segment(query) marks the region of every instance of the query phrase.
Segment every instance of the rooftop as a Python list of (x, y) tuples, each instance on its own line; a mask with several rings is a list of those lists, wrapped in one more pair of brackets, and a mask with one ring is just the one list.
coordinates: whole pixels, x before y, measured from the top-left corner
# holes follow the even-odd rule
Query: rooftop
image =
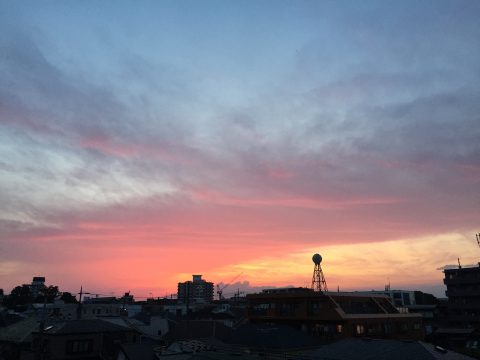
[(18, 322), (13, 324), (2, 328), (0, 332), (0, 342), (8, 342), (20, 344), (21, 343), (28, 342), (31, 336), (32, 332), (38, 330), (39, 324), (39, 320), (35, 317), (31, 317)]
[(45, 334), (57, 335), (62, 334), (71, 334), (94, 333), (121, 332), (132, 331), (132, 329), (126, 326), (119, 325), (106, 321), (98, 319), (83, 319), (79, 320), (72, 320), (60, 322), (56, 323), (46, 326), (45, 330)]
[(421, 342), (413, 341), (385, 340), (373, 339), (345, 339), (331, 344), (322, 346), (312, 350), (302, 351), (299, 355), (309, 356), (319, 359), (354, 360), (368, 360), (372, 359), (381, 360), (435, 360), (439, 359), (450, 360), (470, 360), (470, 357), (449, 351), (445, 353), (441, 353), (435, 350), (431, 344), (426, 344)]

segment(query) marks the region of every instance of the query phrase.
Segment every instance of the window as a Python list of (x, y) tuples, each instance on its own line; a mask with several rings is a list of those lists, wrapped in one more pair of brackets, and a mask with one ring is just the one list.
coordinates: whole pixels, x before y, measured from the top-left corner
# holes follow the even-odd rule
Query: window
[(359, 335), (363, 335), (365, 331), (364, 329), (364, 325), (357, 325), (356, 328), (356, 334)]
[(84, 339), (86, 340), (71, 340), (67, 342), (67, 347), (66, 352), (70, 354), (88, 353), (92, 351), (93, 340), (89, 339)]
[(280, 316), (293, 316), (295, 313), (297, 303), (281, 303), (279, 307), (277, 309), (277, 314)]
[(336, 327), (336, 332), (340, 334), (341, 332), (342, 334), (342, 325), (340, 324), (339, 323)]
[(320, 302), (310, 302), (308, 305), (308, 315), (318, 315), (321, 313), (322, 305)]
[(273, 304), (263, 303), (261, 304), (255, 304), (251, 309), (252, 314), (256, 315), (263, 316), (268, 314), (268, 310), (273, 307)]

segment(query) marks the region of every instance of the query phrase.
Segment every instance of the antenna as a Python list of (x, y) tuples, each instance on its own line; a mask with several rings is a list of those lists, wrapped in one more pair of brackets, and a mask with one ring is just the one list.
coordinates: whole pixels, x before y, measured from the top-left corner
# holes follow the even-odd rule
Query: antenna
[(317, 253), (313, 255), (312, 260), (315, 264), (312, 278), (311, 289), (318, 292), (328, 292), (328, 288), (326, 282), (320, 263), (322, 262), (322, 258), (320, 254)]
[(457, 258), (458, 262), (458, 265), (459, 269), (462, 269), (461, 262), (460, 264), (460, 260), (461, 259)]
[(480, 248), (480, 233), (478, 233), (474, 235), (476, 235), (476, 237), (477, 243)]

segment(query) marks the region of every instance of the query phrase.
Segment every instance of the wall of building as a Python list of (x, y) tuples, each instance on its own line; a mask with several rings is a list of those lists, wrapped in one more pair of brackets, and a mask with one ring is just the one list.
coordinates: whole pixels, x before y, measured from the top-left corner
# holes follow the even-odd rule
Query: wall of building
[[(47, 348), (48, 357), (52, 360), (69, 359), (76, 359), (88, 357), (100, 356), (102, 351), (103, 344), (102, 339), (102, 334), (78, 334), (76, 335), (52, 336), (45, 336), (48, 345)], [(74, 341), (79, 342), (90, 342), (90, 349), (86, 352), (73, 352), (72, 346)]]
[(447, 287), (446, 294), (448, 298), (448, 321), (450, 326), (461, 328), (471, 328), (480, 329), (480, 266), (474, 267), (451, 269), (444, 270), (445, 275), (444, 282)]
[(250, 321), (287, 324), (316, 335), (342, 337), (363, 336), (393, 338), (424, 339), (421, 314), (401, 314), (393, 307), (386, 297), (378, 296), (378, 299), (367, 296), (327, 296), (316, 293), (295, 294), (281, 293), (279, 294), (263, 294), (249, 295), (248, 317)]
[[(133, 332), (108, 333), (106, 334), (100, 333), (78, 334), (52, 335), (45, 335), (48, 358), (52, 360), (71, 359), (83, 359), (88, 358), (101, 357), (105, 351), (114, 351), (118, 344), (123, 343), (132, 343), (140, 341), (140, 336)], [(87, 352), (81, 351), (82, 347), (89, 343)]]

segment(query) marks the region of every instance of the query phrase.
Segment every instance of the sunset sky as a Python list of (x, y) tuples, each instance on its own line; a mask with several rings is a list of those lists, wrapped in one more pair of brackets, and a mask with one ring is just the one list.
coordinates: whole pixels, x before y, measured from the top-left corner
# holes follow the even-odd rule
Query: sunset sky
[(46, 276), (47, 283), (75, 293), (82, 286), (89, 292), (118, 295), (130, 289), (137, 296), (162, 296), (176, 291), (176, 283), (201, 273), (207, 280), (224, 283), (242, 273), (231, 289), (251, 291), (270, 286), (309, 286), (313, 267), (311, 256), (316, 251), (324, 257), (323, 268), (330, 290), (381, 289), (390, 281), (392, 288), (421, 289), (442, 296), (443, 265), (478, 263), (480, 254), (474, 235), (480, 228), (480, 1), (232, 1), (0, 1), (0, 287), (8, 293), (16, 285), (30, 282), (33, 276)]

